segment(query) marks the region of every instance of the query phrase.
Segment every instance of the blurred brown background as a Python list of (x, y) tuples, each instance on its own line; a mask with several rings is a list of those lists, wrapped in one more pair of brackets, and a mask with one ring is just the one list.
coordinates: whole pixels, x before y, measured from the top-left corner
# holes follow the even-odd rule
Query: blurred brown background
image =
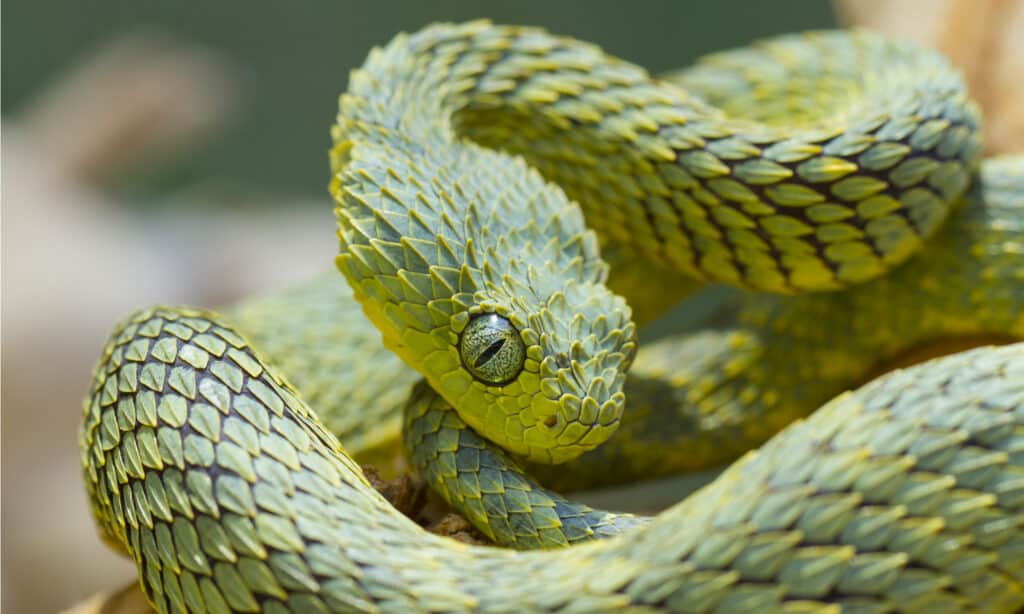
[(180, 3), (103, 2), (86, 5), (70, 0), (12, 0), (3, 6), (2, 177), (2, 608), (12, 612), (48, 612), (68, 607), (89, 595), (132, 582), (134, 566), (105, 548), (95, 535), (80, 481), (77, 436), (80, 406), (94, 359), (115, 320), (134, 308), (156, 302), (217, 306), (329, 268), (335, 245), (329, 200), (326, 196), (328, 129), (349, 69), (358, 66), (371, 46), (432, 21), (488, 17), (498, 22), (534, 24), (601, 44), (609, 51), (657, 71), (685, 65), (699, 55), (777, 33), (832, 26), (840, 19), (875, 26), (941, 46), (966, 69), (979, 99), (1003, 122), (989, 123), (991, 147), (1007, 150), (1021, 147), (1021, 116), (1024, 1), (1015, 0), (852, 1), (839, 3), (838, 10), (825, 0), (760, 3), (732, 0), (709, 3), (534, 2), (481, 4), (464, 0), (438, 2)]

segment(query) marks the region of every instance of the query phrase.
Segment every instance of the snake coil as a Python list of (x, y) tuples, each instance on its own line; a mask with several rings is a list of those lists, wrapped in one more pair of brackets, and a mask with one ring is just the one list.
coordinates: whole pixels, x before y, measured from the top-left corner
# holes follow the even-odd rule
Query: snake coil
[[(1024, 344), (974, 350), (890, 373), (845, 394), (881, 360), (943, 336), (1024, 339), (1024, 159), (979, 161), (978, 113), (956, 72), (936, 53), (864, 32), (826, 32), (784, 37), (708, 57), (692, 69), (660, 79), (593, 46), (533, 29), (474, 23), (432, 26), (374, 50), (342, 96), (330, 162), (341, 249), (336, 261), (352, 292), (334, 278), (242, 305), (225, 316), (188, 308), (155, 307), (132, 314), (118, 326), (104, 350), (85, 406), (81, 442), (85, 481), (102, 534), (137, 561), (141, 585), (158, 611), (784, 611), (1015, 611), (1024, 600)], [(409, 462), (441, 495), (494, 541), (533, 552), (470, 546), (425, 532), (373, 491), (351, 453), (396, 437), (400, 425)], [(747, 453), (707, 487), (652, 519), (613, 514), (573, 503), (525, 475), (524, 465), (577, 485), (588, 468), (608, 480), (681, 471), (733, 459), (791, 423), (756, 451)], [(728, 323), (638, 348), (633, 311), (647, 321), (692, 286), (684, 277), (764, 291), (737, 297)]]

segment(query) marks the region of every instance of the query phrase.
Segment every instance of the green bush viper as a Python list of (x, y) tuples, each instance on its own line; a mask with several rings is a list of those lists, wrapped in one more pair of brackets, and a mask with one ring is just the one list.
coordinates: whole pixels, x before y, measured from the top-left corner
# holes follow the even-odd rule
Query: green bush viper
[[(1024, 603), (1024, 344), (975, 349), (882, 376), (852, 392), (879, 364), (923, 342), (950, 337), (1024, 339), (1024, 159), (979, 160), (978, 114), (955, 71), (936, 53), (862, 32), (829, 32), (783, 37), (703, 59), (696, 67), (659, 79), (590, 45), (533, 29), (476, 23), (432, 26), (373, 51), (341, 99), (331, 158), (344, 285), (336, 275), (217, 313), (161, 306), (134, 313), (116, 328), (101, 358), (85, 408), (81, 444), (86, 486), (104, 536), (135, 559), (147, 598), (160, 611), (790, 611), (1014, 611)], [(471, 546), (428, 533), (395, 510), (371, 487), (350, 454), (394, 441), (401, 425), (408, 461), (440, 494), (496, 543), (534, 551)], [(706, 467), (736, 458), (784, 429), (709, 485), (653, 519), (613, 514), (572, 503), (521, 472), (526, 464), (561, 486), (604, 483)], [(632, 307), (644, 322), (698, 285), (687, 278), (745, 287), (714, 327), (657, 341), (638, 353)]]

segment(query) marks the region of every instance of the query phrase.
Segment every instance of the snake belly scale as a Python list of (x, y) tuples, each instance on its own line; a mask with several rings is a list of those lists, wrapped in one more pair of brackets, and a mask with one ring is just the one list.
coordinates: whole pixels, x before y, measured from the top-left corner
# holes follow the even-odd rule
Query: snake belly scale
[[(634, 396), (627, 371), (670, 357), (670, 346), (638, 356), (632, 303), (645, 320), (663, 306), (612, 291), (641, 287), (647, 269), (800, 297), (754, 297), (744, 311), (749, 324), (838, 347), (845, 342), (818, 314), (899, 295), (885, 283), (941, 257), (944, 245), (977, 268), (957, 277), (976, 285), (922, 290), (984, 303), (977, 327), (1012, 338), (1022, 337), (1024, 160), (988, 161), (979, 177), (978, 113), (945, 60), (931, 52), (862, 32), (796, 35), (710, 57), (693, 69), (661, 79), (581, 42), (532, 29), (476, 23), (433, 26), (374, 50), (341, 99), (330, 161), (341, 249), (336, 262), (363, 311), (396, 357), (379, 363), (422, 378), (405, 405), (404, 433), (411, 464), (493, 540), (518, 547), (574, 546), (526, 551), (470, 546), (427, 533), (374, 492), (348, 452), (278, 369), (290, 360), (252, 343), (272, 321), (246, 331), (244, 307), (228, 318), (198, 309), (155, 307), (135, 313), (117, 327), (102, 355), (85, 408), (81, 444), (86, 486), (104, 536), (135, 559), (147, 598), (160, 611), (909, 611), (1014, 610), (1024, 605), (1024, 344), (977, 349), (891, 373), (835, 398), (740, 459), (703, 490), (651, 519), (591, 510), (545, 490), (520, 472), (524, 462), (554, 466), (610, 447)], [(919, 329), (860, 331), (832, 386), (865, 369), (877, 347), (889, 352), (938, 332), (962, 330), (938, 316), (922, 317)], [(730, 378), (757, 370), (757, 360), (736, 360), (739, 343), (702, 367)], [(378, 438), (350, 406), (346, 417), (325, 421)], [(769, 394), (747, 386), (729, 398), (763, 409)], [(332, 388), (328, 371), (309, 395)]]

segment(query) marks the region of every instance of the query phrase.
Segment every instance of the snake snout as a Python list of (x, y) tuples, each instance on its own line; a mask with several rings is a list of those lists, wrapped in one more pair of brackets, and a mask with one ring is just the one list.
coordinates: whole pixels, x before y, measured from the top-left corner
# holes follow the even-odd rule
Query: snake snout
[(569, 460), (600, 445), (617, 429), (624, 409), (625, 396), (622, 390), (626, 374), (636, 350), (635, 326), (627, 319), (603, 314), (593, 318), (587, 318), (580, 312), (569, 320), (564, 330), (555, 330), (541, 337), (547, 344), (544, 358), (540, 364), (541, 393), (544, 398), (537, 403), (539, 420), (550, 443), (547, 462), (558, 463)]
[(608, 439), (617, 428), (623, 414), (625, 398), (622, 388), (624, 381), (624, 372), (615, 367), (600, 368), (601, 360), (599, 359), (584, 363), (569, 359), (566, 366), (559, 366), (557, 358), (550, 362), (542, 363), (541, 372), (549, 374), (542, 381), (542, 389), (549, 391), (556, 388), (559, 392), (557, 397), (544, 399), (546, 407), (550, 412), (542, 423), (553, 443), (549, 450), (551, 464), (564, 462), (596, 447)]

